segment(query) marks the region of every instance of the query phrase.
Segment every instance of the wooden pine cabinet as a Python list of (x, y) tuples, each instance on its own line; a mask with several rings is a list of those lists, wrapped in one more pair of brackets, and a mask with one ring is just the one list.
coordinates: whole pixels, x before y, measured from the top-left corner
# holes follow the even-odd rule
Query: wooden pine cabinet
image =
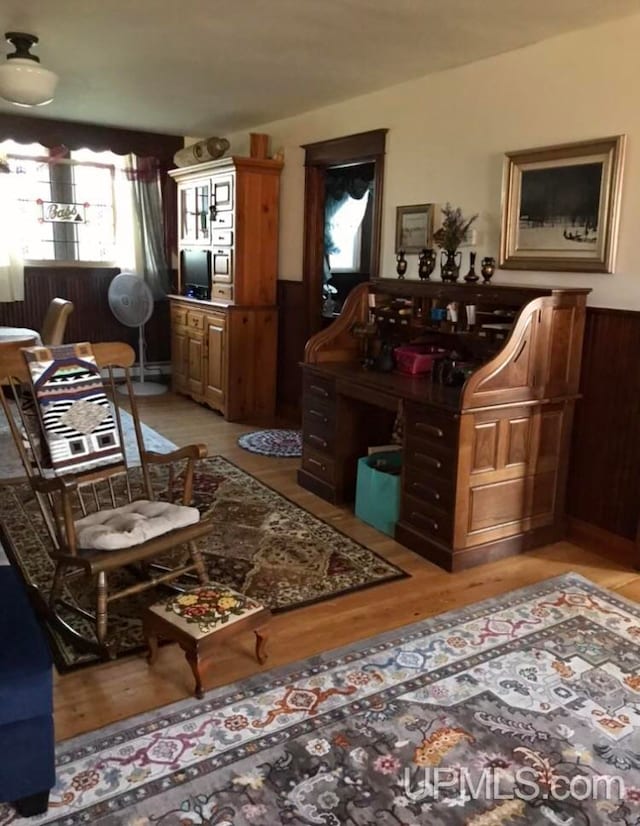
[[(277, 326), (276, 295), (280, 161), (232, 157), (170, 172), (178, 184), (178, 209), (180, 265), (177, 294), (170, 296), (173, 389), (222, 412), (230, 420), (268, 420), (275, 412)], [(189, 280), (188, 257), (181, 254), (196, 250), (205, 254), (209, 267), (208, 280), (209, 300), (187, 298)]]
[(175, 392), (187, 394), (195, 400), (221, 412), (228, 419), (234, 421), (249, 420), (264, 421), (273, 415), (275, 407), (275, 382), (277, 349), (277, 308), (247, 308), (172, 296), (171, 301), (172, 348), (172, 387)]

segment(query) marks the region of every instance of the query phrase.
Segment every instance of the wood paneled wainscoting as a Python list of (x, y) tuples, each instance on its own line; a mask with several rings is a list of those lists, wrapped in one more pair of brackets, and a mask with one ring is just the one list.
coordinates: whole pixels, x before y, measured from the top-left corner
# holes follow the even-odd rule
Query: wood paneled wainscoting
[[(68, 319), (66, 342), (124, 340), (137, 350), (138, 329), (126, 327), (116, 320), (108, 306), (107, 294), (110, 281), (121, 271), (116, 268), (63, 267), (25, 267), (25, 302), (0, 303), (0, 325), (28, 327), (39, 330), (51, 298), (58, 297), (68, 299), (74, 303), (74, 311)], [(169, 316), (168, 301), (155, 303), (154, 312), (145, 329), (147, 344), (147, 361), (152, 362), (168, 362), (170, 357)]]
[(307, 315), (305, 308), (305, 288), (302, 281), (278, 280), (277, 285), (277, 303), (279, 309), (277, 389), (278, 411), (287, 416), (300, 418), (301, 413), (302, 374), (300, 364), (303, 360), (305, 344), (309, 336)]
[(640, 513), (640, 312), (600, 308), (587, 308), (580, 390), (583, 396), (576, 407), (567, 495), (567, 510), (569, 515), (583, 524), (635, 541)]

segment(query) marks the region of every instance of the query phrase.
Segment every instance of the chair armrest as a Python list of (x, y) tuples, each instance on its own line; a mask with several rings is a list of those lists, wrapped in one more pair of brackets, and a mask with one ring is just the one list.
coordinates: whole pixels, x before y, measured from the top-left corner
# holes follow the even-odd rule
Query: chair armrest
[(152, 451), (144, 451), (143, 457), (146, 462), (150, 464), (156, 464), (171, 463), (177, 461), (189, 459), (196, 460), (205, 458), (208, 454), (208, 450), (206, 446), (202, 444), (192, 444), (177, 449), (168, 453), (160, 453)]

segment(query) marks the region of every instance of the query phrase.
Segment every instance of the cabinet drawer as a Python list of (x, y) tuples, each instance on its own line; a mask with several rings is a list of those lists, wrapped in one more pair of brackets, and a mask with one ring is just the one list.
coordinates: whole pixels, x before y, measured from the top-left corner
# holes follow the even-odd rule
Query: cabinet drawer
[(233, 287), (230, 285), (219, 284), (213, 283), (211, 293), (212, 298), (216, 298), (231, 301), (233, 297)]
[(431, 475), (449, 480), (454, 479), (456, 463), (456, 452), (445, 445), (440, 445), (422, 440), (406, 438), (404, 456), (405, 464), (410, 468), (414, 468), (425, 472)]
[(187, 312), (186, 308), (171, 306), (171, 320), (173, 325), (186, 326), (187, 324)]
[(214, 230), (212, 233), (212, 241), (213, 245), (231, 246), (233, 243), (233, 232), (229, 230)]
[(453, 485), (449, 482), (435, 476), (430, 475), (410, 465), (406, 465), (403, 472), (402, 486), (403, 494), (407, 494), (432, 506), (446, 510), (454, 509), (454, 494)]
[(452, 520), (451, 513), (432, 506), (419, 499), (404, 494), (401, 505), (401, 520), (425, 534), (448, 542), (452, 536)]
[(217, 212), (216, 210), (212, 210), (211, 225), (212, 231), (216, 231), (222, 229), (230, 230), (233, 226), (233, 211), (223, 212)]
[(204, 328), (204, 317), (203, 313), (199, 312), (195, 312), (189, 311), (187, 314), (187, 325), (190, 329), (203, 330)]
[(406, 432), (409, 437), (413, 436), (436, 443), (454, 446), (457, 442), (459, 427), (459, 417), (453, 414), (447, 414), (441, 411), (419, 405), (408, 403), (405, 408), (405, 426)]
[(313, 374), (305, 373), (304, 378), (304, 391), (305, 397), (304, 402), (305, 408), (315, 400), (323, 400), (327, 401), (335, 399), (335, 381)]
[(333, 485), (335, 476), (335, 463), (323, 454), (304, 444), (303, 451), (302, 466), (307, 472)]

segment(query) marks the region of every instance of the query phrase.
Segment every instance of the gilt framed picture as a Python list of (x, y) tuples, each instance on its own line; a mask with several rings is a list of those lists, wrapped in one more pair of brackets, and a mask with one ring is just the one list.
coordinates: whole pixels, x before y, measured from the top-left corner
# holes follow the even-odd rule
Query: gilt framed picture
[(614, 272), (620, 207), (625, 143), (625, 135), (603, 139), (507, 153), (504, 164), (500, 267), (506, 269), (518, 269), (595, 272)]
[(402, 250), (406, 253), (419, 253), (423, 248), (428, 248), (432, 245), (433, 223), (433, 204), (419, 204), (421, 205), (398, 206), (396, 210), (396, 253)]

